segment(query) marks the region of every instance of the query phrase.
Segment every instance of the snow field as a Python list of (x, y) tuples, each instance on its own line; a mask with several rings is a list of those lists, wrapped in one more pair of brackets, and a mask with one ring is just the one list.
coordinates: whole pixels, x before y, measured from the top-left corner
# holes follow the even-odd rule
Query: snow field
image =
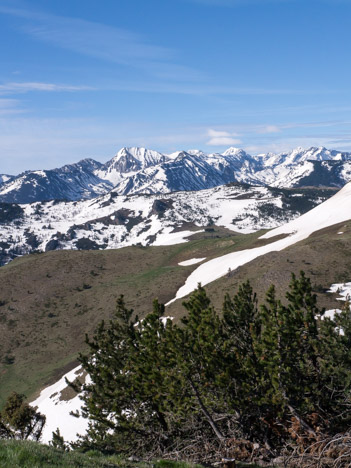
[(89, 420), (84, 418), (72, 416), (69, 412), (79, 412), (81, 408), (82, 403), (78, 395), (69, 400), (60, 400), (61, 392), (67, 388), (66, 378), (72, 382), (78, 377), (82, 375), (81, 366), (79, 366), (74, 369), (62, 377), (59, 381), (43, 390), (37, 399), (30, 403), (32, 407), (37, 407), (39, 412), (46, 415), (46, 423), (43, 430), (41, 442), (48, 443), (52, 438), (52, 433), (59, 428), (61, 434), (66, 442), (75, 442), (78, 438), (78, 434), (83, 434), (87, 431)]
[(206, 259), (206, 257), (204, 258), (195, 258), (191, 259), (181, 262), (178, 263), (178, 265), (183, 266), (188, 266), (199, 263)]
[[(269, 189), (262, 187), (252, 187), (248, 188), (223, 186), (198, 192), (180, 192), (163, 195), (149, 195), (115, 196), (108, 194), (95, 199), (76, 202), (60, 202), (34, 203), (21, 206), (24, 211), (24, 219), (19, 223), (10, 223), (1, 226), (0, 241), (9, 243), (11, 248), (18, 247), (21, 254), (29, 253), (31, 249), (26, 242), (28, 233), (35, 235), (39, 243), (37, 249), (44, 252), (48, 242), (52, 239), (59, 238), (59, 249), (76, 249), (75, 243), (81, 238), (87, 238), (108, 249), (124, 247), (139, 243), (143, 245), (171, 245), (177, 243), (186, 242), (186, 237), (195, 233), (188, 230), (173, 232), (174, 228), (179, 228), (184, 223), (190, 223), (200, 226), (215, 224), (231, 230), (249, 233), (259, 229), (277, 227), (281, 221), (274, 218), (274, 214), (263, 219), (260, 215), (260, 207), (268, 203), (281, 208), (282, 200), (275, 197)], [(163, 213), (156, 213), (153, 208), (155, 201), (163, 202), (169, 205)], [(116, 211), (128, 213), (125, 222), (116, 220)], [(74, 237), (70, 234), (74, 229)]]
[[(341, 301), (349, 301), (351, 297), (351, 282), (347, 282), (349, 283), (336, 283), (331, 285), (329, 290), (326, 292), (331, 293), (336, 293), (340, 295), (340, 297), (336, 298), (336, 300)], [(324, 312), (323, 318), (326, 317), (332, 319), (334, 319), (335, 315), (341, 313), (342, 311), (343, 310), (337, 308), (335, 309), (331, 309)], [(341, 328), (338, 332), (343, 336), (344, 332)]]
[(190, 274), (185, 283), (177, 292), (175, 298), (168, 302), (167, 305), (189, 294), (197, 287), (198, 283), (205, 285), (225, 275), (229, 269), (233, 270), (251, 261), (260, 256), (273, 251), (279, 251), (309, 237), (315, 231), (349, 220), (351, 217), (350, 205), (351, 207), (351, 183), (349, 183), (334, 196), (305, 214), (294, 220), (261, 236), (261, 239), (268, 239), (279, 235), (288, 234), (285, 238), (257, 248), (235, 252), (214, 259), (202, 264)]

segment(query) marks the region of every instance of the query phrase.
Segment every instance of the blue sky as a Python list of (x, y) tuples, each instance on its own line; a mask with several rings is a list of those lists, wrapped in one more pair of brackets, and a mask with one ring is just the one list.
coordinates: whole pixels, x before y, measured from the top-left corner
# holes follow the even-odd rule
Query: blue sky
[(0, 0), (0, 173), (18, 173), (26, 169), (52, 168), (87, 157), (107, 162), (121, 146), (144, 146), (164, 152), (196, 148), (209, 152), (222, 151), (230, 146), (242, 147), (252, 154), (268, 151), (281, 151), (300, 146), (323, 145), (334, 149), (351, 150), (351, 37), (350, 32), (351, 0), (67, 0)]

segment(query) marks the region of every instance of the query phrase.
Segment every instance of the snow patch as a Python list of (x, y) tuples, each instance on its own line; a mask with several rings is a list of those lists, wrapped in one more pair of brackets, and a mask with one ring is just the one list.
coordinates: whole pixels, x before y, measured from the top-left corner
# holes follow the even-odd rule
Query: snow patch
[(175, 318), (171, 316), (164, 316), (166, 317), (161, 317), (160, 320), (165, 327), (166, 325), (168, 320), (172, 320), (171, 321)]
[(351, 282), (347, 282), (349, 283), (338, 283), (332, 284), (330, 288), (327, 292), (330, 293), (335, 293), (341, 295), (335, 300), (342, 301), (349, 301), (351, 297)]
[(260, 239), (269, 239), (279, 235), (290, 234), (283, 239), (276, 241), (261, 247), (235, 252), (219, 257), (202, 264), (190, 274), (185, 283), (177, 292), (175, 298), (168, 302), (167, 305), (189, 294), (196, 289), (198, 283), (205, 285), (225, 275), (229, 269), (233, 271), (239, 267), (263, 255), (273, 251), (280, 251), (308, 237), (315, 231), (346, 221), (350, 219), (351, 191), (351, 183), (349, 183), (331, 198), (307, 213), (292, 221), (261, 236)]
[[(331, 293), (335, 293), (340, 295), (340, 297), (336, 298), (336, 300), (341, 301), (349, 301), (351, 297), (351, 282), (347, 282), (349, 283), (336, 283), (331, 285), (329, 290), (326, 292)], [(334, 308), (336, 309), (331, 309), (324, 312), (323, 318), (327, 317), (333, 320), (335, 317), (335, 315), (339, 314), (343, 311), (340, 309)], [(340, 335), (344, 335), (344, 330), (338, 328)]]
[(158, 246), (173, 245), (181, 243), (189, 242), (189, 238), (188, 240), (187, 237), (194, 235), (198, 233), (204, 232), (204, 230), (190, 231), (182, 231), (174, 233), (170, 231), (169, 233), (170, 229), (166, 229), (158, 235), (156, 240), (153, 244), (153, 245)]
[(181, 262), (178, 263), (178, 265), (183, 266), (187, 266), (199, 263), (206, 259), (206, 257), (202, 258), (195, 258), (191, 259)]
[(78, 434), (82, 435), (87, 431), (89, 420), (81, 416), (77, 418), (69, 413), (74, 412), (80, 412), (82, 402), (78, 394), (70, 400), (60, 400), (61, 392), (67, 388), (66, 378), (72, 382), (78, 377), (82, 375), (82, 367), (78, 366), (64, 376), (56, 383), (44, 389), (36, 400), (30, 403), (30, 406), (37, 407), (38, 411), (46, 416), (46, 423), (43, 430), (41, 441), (47, 443), (52, 440), (52, 433), (59, 428), (61, 434), (66, 442), (75, 442), (78, 438)]

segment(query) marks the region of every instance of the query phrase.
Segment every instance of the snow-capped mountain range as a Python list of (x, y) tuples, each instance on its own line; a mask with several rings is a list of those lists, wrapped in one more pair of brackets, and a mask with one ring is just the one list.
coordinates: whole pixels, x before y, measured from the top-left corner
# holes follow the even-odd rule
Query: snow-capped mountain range
[[(113, 186), (109, 180), (104, 180), (96, 174), (104, 165), (91, 159), (86, 159), (74, 164), (66, 165), (58, 169), (46, 170), (28, 171), (18, 176), (12, 176), (6, 181), (0, 184), (0, 201), (7, 203), (29, 203), (36, 201), (59, 199), (77, 200), (91, 198), (109, 191)], [(0, 180), (5, 176), (0, 176)]]
[(209, 154), (198, 150), (182, 151), (167, 155), (143, 148), (122, 148), (111, 160), (104, 164), (88, 159), (53, 170), (28, 171), (17, 176), (0, 175), (0, 202), (15, 203), (28, 203), (56, 199), (74, 200), (89, 199), (108, 192), (112, 189), (119, 195), (136, 194), (156, 194), (180, 191), (195, 191), (211, 188), (233, 182), (247, 183), (257, 185), (284, 188), (292, 187), (315, 186), (341, 187), (351, 179), (351, 153), (333, 151), (322, 147), (318, 148), (313, 147), (308, 149), (298, 148), (290, 152), (276, 154), (270, 153), (253, 156), (238, 148), (230, 148), (222, 154), (216, 153)]
[(221, 226), (233, 231), (248, 233), (261, 229), (277, 227), (309, 210), (333, 195), (334, 189), (281, 189), (232, 183), (228, 185), (193, 192), (189, 191), (155, 195), (119, 195), (117, 189), (91, 200), (37, 202), (23, 205), (0, 203), (0, 264), (5, 264), (17, 256), (37, 251), (42, 252), (51, 250), (72, 249), (109, 249), (130, 246), (134, 244), (149, 245), (168, 245), (186, 241), (186, 237), (190, 236), (196, 232), (216, 226)]

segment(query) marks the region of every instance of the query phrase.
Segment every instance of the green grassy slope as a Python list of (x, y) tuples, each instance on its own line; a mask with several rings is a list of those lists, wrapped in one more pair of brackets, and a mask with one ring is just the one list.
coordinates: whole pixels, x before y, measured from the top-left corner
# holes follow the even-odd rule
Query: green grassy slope
[[(185, 267), (177, 265), (182, 261), (195, 257), (205, 257), (209, 258), (256, 245), (259, 234), (241, 235), (219, 228), (215, 230), (198, 234), (192, 242), (164, 247), (133, 247), (116, 250), (94, 251), (57, 251), (22, 257), (0, 269), (0, 332), (2, 338), (0, 342), (0, 407), (12, 389), (30, 396), (42, 387), (52, 382), (75, 365), (78, 352), (83, 350), (85, 333), (92, 334), (99, 322), (112, 316), (115, 306), (116, 298), (123, 293), (129, 306), (142, 316), (151, 310), (153, 299), (157, 297), (162, 303), (170, 300), (196, 265)], [(182, 312), (181, 304), (173, 314), (177, 315)]]
[(77, 452), (66, 452), (33, 442), (27, 441), (0, 441), (0, 468), (65, 468), (69, 467), (74, 468), (201, 468), (202, 465), (198, 465), (182, 462), (159, 461), (149, 462), (135, 462), (129, 461), (118, 456), (104, 456), (96, 452), (89, 452), (85, 454)]
[[(78, 352), (84, 350), (84, 333), (92, 334), (100, 319), (109, 319), (113, 314), (116, 298), (123, 293), (127, 302), (141, 317), (150, 311), (153, 298), (158, 297), (161, 302), (166, 302), (172, 298), (188, 276), (197, 266), (180, 267), (178, 262), (197, 257), (204, 257), (208, 259), (238, 250), (256, 247), (263, 244), (258, 238), (263, 232), (247, 235), (241, 235), (219, 228), (215, 230), (198, 234), (190, 242), (166, 247), (133, 247), (116, 250), (100, 251), (58, 251), (23, 257), (0, 269), (0, 406), (12, 390), (32, 396), (41, 388), (55, 381), (75, 365)], [(224, 294), (235, 292), (239, 284), (249, 278), (260, 299), (271, 284), (275, 283), (279, 297), (285, 293), (292, 272), (298, 273), (302, 269), (310, 276), (320, 299), (320, 305), (330, 308), (337, 306), (334, 295), (322, 293), (334, 282), (351, 281), (351, 223), (344, 223), (315, 233), (308, 239), (280, 252), (273, 252), (259, 258), (206, 286), (214, 305), (220, 309)], [(178, 318), (185, 313), (180, 299), (167, 308), (166, 314)]]
[(225, 293), (234, 294), (239, 284), (249, 279), (258, 296), (259, 301), (263, 301), (265, 293), (272, 283), (276, 286), (277, 295), (284, 300), (284, 296), (291, 278), (292, 273), (298, 274), (302, 269), (310, 277), (314, 290), (318, 297), (319, 307), (334, 308), (338, 306), (335, 294), (325, 293), (332, 283), (345, 282), (351, 281), (351, 222), (345, 222), (316, 232), (307, 239), (279, 252), (272, 252), (256, 259), (232, 272), (229, 277), (223, 277), (205, 287), (215, 306), (220, 308)]

